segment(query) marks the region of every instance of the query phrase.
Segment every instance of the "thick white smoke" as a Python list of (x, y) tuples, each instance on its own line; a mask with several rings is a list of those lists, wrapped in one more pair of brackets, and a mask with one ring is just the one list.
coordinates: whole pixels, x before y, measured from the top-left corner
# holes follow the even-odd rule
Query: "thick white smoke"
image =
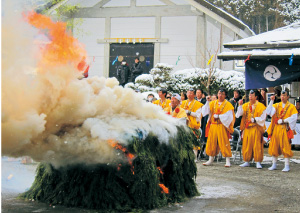
[(117, 158), (116, 151), (108, 145), (107, 140), (113, 140), (125, 145), (133, 137), (145, 137), (151, 132), (155, 133), (161, 142), (167, 142), (169, 137), (175, 137), (177, 130), (175, 125), (176, 120), (162, 111), (158, 106), (145, 102), (140, 95), (128, 88), (118, 87), (118, 81), (114, 78), (95, 77), (81, 80), (77, 79), (83, 74), (69, 64), (53, 66), (39, 66), (40, 60), (43, 60), (41, 52), (43, 44), (35, 39), (41, 36), (38, 31), (23, 20), (20, 14), (12, 14), (6, 13), (2, 20), (2, 147), (2, 155), (18, 157), (23, 156), (30, 156), (37, 161), (47, 161), (56, 166), (78, 163), (92, 164), (113, 162)]

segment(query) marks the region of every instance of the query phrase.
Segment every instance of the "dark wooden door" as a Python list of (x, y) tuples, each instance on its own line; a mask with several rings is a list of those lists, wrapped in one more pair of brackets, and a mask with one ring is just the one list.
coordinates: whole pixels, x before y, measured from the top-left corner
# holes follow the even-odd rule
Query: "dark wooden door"
[(129, 44), (125, 43), (119, 44), (120, 43), (110, 44), (110, 50), (109, 71), (109, 77), (117, 77), (117, 68), (121, 63), (123, 59), (127, 62), (130, 68), (134, 65), (135, 57), (139, 57), (143, 68), (143, 72), (144, 74), (148, 74), (153, 67), (154, 51), (154, 44), (152, 43), (138, 43), (134, 44), (130, 43)]

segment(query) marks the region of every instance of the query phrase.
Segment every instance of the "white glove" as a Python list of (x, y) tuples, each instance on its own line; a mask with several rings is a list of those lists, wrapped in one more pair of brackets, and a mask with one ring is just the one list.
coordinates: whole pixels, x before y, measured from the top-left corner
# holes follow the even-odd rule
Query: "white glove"
[(278, 124), (282, 124), (283, 122), (282, 118), (281, 120), (280, 118), (278, 121)]
[(218, 114), (214, 114), (214, 118), (217, 119), (219, 118), (219, 115)]
[(253, 118), (251, 118), (251, 122), (254, 123), (255, 121), (255, 119)]
[(185, 110), (186, 114), (188, 114), (189, 110)]
[(283, 119), (283, 123), (287, 123), (289, 122), (285, 119)]

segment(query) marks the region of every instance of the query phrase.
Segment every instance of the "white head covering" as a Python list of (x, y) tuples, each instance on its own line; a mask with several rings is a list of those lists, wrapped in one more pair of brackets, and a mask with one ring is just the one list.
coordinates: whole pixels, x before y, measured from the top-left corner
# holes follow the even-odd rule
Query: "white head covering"
[(175, 97), (180, 103), (181, 101), (181, 97), (178, 93), (174, 93), (173, 95), (172, 93), (172, 97)]

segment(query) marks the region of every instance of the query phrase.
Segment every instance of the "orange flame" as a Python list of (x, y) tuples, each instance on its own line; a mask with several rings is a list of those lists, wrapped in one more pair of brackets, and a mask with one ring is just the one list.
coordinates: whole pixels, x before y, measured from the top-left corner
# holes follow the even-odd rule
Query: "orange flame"
[(159, 184), (159, 185), (162, 190), (161, 194), (162, 193), (169, 194), (169, 189), (163, 184)]
[(81, 43), (74, 37), (67, 33), (66, 23), (62, 22), (56, 22), (52, 21), (49, 17), (37, 13), (33, 11), (27, 14), (23, 14), (28, 23), (37, 28), (46, 32), (51, 41), (42, 49), (42, 59), (40, 62), (39, 66), (54, 66), (61, 65), (70, 64), (76, 68), (80, 71), (88, 72), (89, 67), (86, 62), (87, 54)]
[[(129, 153), (127, 149), (121, 145), (116, 142), (112, 140), (109, 140), (107, 141), (110, 146), (114, 148), (122, 151), (126, 156), (130, 165), (131, 165), (131, 170), (134, 176), (134, 167), (132, 163), (133, 159), (135, 156), (133, 154)], [(119, 165), (118, 169), (120, 167), (120, 163)], [(119, 169), (118, 170), (119, 172)]]

